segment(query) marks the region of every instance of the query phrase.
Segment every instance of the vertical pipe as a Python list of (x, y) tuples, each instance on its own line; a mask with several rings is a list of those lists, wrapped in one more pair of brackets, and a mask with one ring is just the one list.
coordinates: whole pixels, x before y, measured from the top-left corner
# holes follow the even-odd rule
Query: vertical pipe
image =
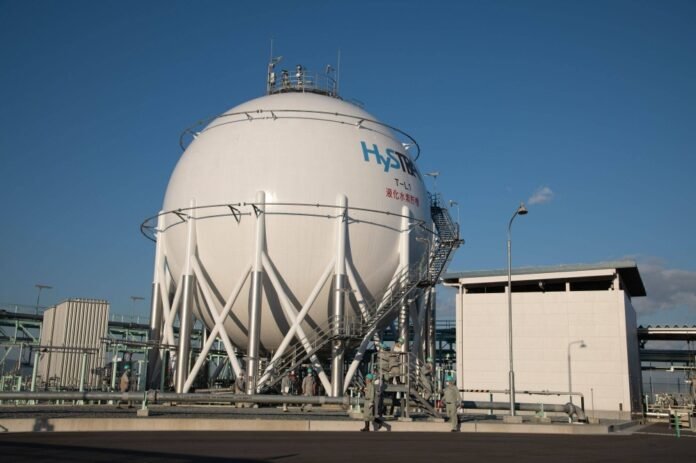
[[(84, 393), (85, 387), (85, 378), (87, 362), (87, 352), (83, 352), (82, 355), (80, 368), (79, 381), (79, 391)], [(77, 402), (79, 405), (83, 405), (85, 401), (81, 400)], [(72, 354), (77, 356), (77, 353)]]
[[(406, 206), (402, 206), (402, 211), (400, 245), (400, 271), (402, 271), (406, 282), (410, 276), (408, 269), (410, 265), (410, 228), (411, 230), (410, 209)], [(399, 338), (403, 338), (403, 351), (408, 353), (409, 339), (409, 307), (408, 296), (402, 302), (399, 313), (398, 326), (398, 330)]]
[[(192, 269), (192, 260), (195, 249), (195, 219), (191, 213), (188, 220), (186, 259), (184, 274), (182, 280), (182, 303), (180, 315), (179, 340), (177, 356), (176, 379), (176, 393), (182, 393), (188, 373), (191, 331), (193, 323), (192, 310), (193, 300), (195, 288), (195, 282)], [(191, 212), (193, 212), (195, 204), (192, 200), (191, 205)]]
[[(34, 362), (32, 370), (31, 388), (31, 392), (36, 392), (36, 383), (38, 367), (39, 362), (40, 352), (37, 350), (34, 355)], [(28, 402), (33, 405), (37, 402), (32, 400), (32, 401)]]
[(52, 355), (54, 343), (55, 323), (57, 308), (59, 306), (56, 306), (51, 309), (44, 311), (44, 315), (43, 319), (46, 320), (46, 314), (50, 312), (51, 324), (51, 332), (49, 340), (49, 349), (47, 363), (46, 374), (45, 372), (46, 377), (44, 378), (46, 391), (48, 390), (49, 382), (51, 374), (51, 365)]
[(80, 372), (79, 387), (79, 391), (84, 393), (85, 387), (86, 366), (87, 364), (87, 352), (83, 352), (81, 358)]
[(148, 340), (155, 344), (150, 349), (148, 353), (148, 362), (147, 377), (149, 388), (156, 388), (158, 383), (157, 375), (159, 370), (162, 354), (160, 348), (155, 346), (160, 343), (162, 328), (162, 316), (163, 308), (161, 296), (160, 279), (160, 274), (164, 265), (164, 247), (163, 242), (165, 238), (163, 230), (164, 226), (164, 215), (158, 217), (157, 229), (155, 236), (156, 240), (155, 261), (151, 297), (151, 313)]
[(34, 355), (34, 364), (32, 370), (31, 391), (32, 392), (36, 392), (36, 383), (37, 375), (39, 360), (40, 352), (37, 350)]
[[(76, 330), (76, 317), (72, 315), (76, 304), (74, 301), (69, 301), (64, 311), (64, 324), (61, 333), (62, 347), (72, 346), (72, 335)], [(66, 386), (66, 381), (69, 377), (71, 362), (73, 358), (73, 353), (64, 350), (61, 354), (60, 370), (58, 375), (60, 379), (60, 387)]]
[(426, 289), (421, 293), (420, 302), (420, 308), (424, 313), (423, 319), (422, 336), (420, 343), (420, 355), (424, 362), (427, 361), (429, 349), (430, 329), (429, 331), (430, 323), (430, 291)]
[(428, 305), (428, 327), (427, 325), (428, 336), (427, 357), (432, 359), (433, 372), (435, 365), (437, 352), (436, 351), (436, 289), (433, 287), (428, 290), (430, 291)]
[(344, 359), (345, 343), (340, 338), (345, 321), (345, 297), (347, 288), (346, 265), (346, 241), (348, 222), (347, 199), (346, 195), (339, 195), (337, 203), (340, 208), (337, 220), (336, 259), (334, 277), (334, 302), (332, 316), (332, 334), (336, 337), (332, 342), (331, 392), (330, 397), (338, 397), (343, 395)]
[[(507, 274), (508, 280), (507, 291), (508, 313), (508, 336), (509, 358), (509, 390), (510, 412), (510, 416), (515, 416), (515, 384), (513, 364), (513, 337), (512, 314), (511, 291), (512, 293), (511, 282), (511, 250), (510, 227), (508, 229), (507, 252)], [(510, 226), (512, 222), (511, 218)]]
[(135, 391), (141, 391), (142, 377), (143, 364), (146, 360), (138, 360), (138, 370), (137, 381)]
[(571, 356), (570, 351), (571, 345), (574, 343), (570, 343), (568, 346), (567, 355), (567, 359), (568, 367), (567, 365), (568, 375), (568, 385), (569, 397), (569, 401), (572, 405), (573, 402), (571, 372)]
[[(88, 339), (95, 328), (93, 325), (92, 303), (84, 301), (81, 305), (80, 309), (75, 311), (74, 315), (78, 318), (77, 329), (77, 338), (73, 345), (82, 348), (88, 344)], [(75, 384), (79, 385), (81, 375), (82, 359), (76, 351), (72, 355), (74, 359), (72, 367), (72, 377), (78, 380), (70, 384), (71, 387)]]
[[(66, 347), (66, 333), (69, 328), (69, 324), (72, 320), (70, 317), (70, 311), (74, 301), (68, 301), (58, 313), (60, 313), (59, 324), (58, 338), (61, 347)], [(60, 359), (60, 362), (56, 361), (56, 365), (60, 365), (57, 371), (57, 377), (59, 380), (58, 385), (63, 386), (66, 359), (68, 354), (64, 350), (56, 353), (57, 359)]]
[[(117, 354), (112, 358), (111, 385), (111, 392), (116, 391), (116, 383), (118, 367), (118, 354)], [(113, 400), (109, 403), (114, 404)]]
[(254, 261), (252, 271), (251, 296), (251, 304), (249, 308), (249, 333), (247, 355), (247, 380), (246, 384), (247, 394), (255, 394), (258, 377), (259, 363), (259, 346), (261, 315), (263, 273), (262, 255), (265, 248), (265, 193), (262, 191), (258, 191), (256, 197), (257, 216), (255, 250)]

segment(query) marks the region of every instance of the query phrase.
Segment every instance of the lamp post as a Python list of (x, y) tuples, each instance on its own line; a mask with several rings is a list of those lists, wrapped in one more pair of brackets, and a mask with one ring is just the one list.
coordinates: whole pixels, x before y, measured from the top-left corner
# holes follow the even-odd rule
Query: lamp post
[(40, 299), (41, 291), (44, 289), (53, 289), (53, 287), (48, 285), (40, 284), (35, 284), (35, 286), (38, 290), (36, 306), (36, 313), (38, 316), (40, 305)]
[(515, 416), (515, 386), (513, 362), (513, 339), (512, 316), (512, 301), (511, 294), (512, 290), (511, 285), (511, 226), (516, 216), (521, 215), (526, 215), (528, 211), (522, 201), (517, 209), (509, 221), (507, 237), (507, 258), (508, 264), (507, 268), (508, 284), (507, 293), (508, 291), (508, 331), (509, 353), (509, 381), (510, 403), (510, 416)]
[(581, 349), (586, 347), (584, 340), (579, 340), (577, 341), (573, 341), (568, 344), (567, 356), (568, 366), (568, 387), (570, 403), (573, 403), (572, 385), (571, 368), (571, 346), (578, 344)]

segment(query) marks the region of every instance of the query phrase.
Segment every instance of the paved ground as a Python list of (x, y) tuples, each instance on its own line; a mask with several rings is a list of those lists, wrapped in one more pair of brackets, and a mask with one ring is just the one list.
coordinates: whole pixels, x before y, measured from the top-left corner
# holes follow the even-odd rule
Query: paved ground
[(631, 435), (587, 436), (557, 436), (449, 433), (372, 433), (346, 432), (342, 433), (266, 432), (73, 433), (0, 434), (0, 453), (3, 462), (69, 461), (74, 462), (134, 461), (143, 462), (191, 462), (196, 461), (219, 462), (363, 462), (378, 463), (396, 461), (407, 463), (419, 461), (436, 462), (564, 462), (679, 462), (690, 463), (696, 461), (696, 434), (685, 432), (679, 440), (663, 425), (653, 425)]

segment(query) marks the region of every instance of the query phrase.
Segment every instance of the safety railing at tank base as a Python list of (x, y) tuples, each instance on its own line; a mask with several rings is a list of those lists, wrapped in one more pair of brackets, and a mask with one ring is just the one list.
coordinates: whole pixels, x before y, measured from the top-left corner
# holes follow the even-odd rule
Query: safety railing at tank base
[[(191, 142), (207, 131), (234, 123), (247, 123), (255, 121), (270, 120), (274, 121), (287, 119), (302, 120), (307, 120), (345, 125), (378, 133), (391, 138), (409, 152), (413, 161), (417, 161), (420, 156), (420, 148), (416, 140), (406, 132), (394, 126), (372, 119), (350, 114), (328, 111), (276, 108), (278, 109), (259, 109), (246, 111), (223, 113), (200, 120), (182, 132), (179, 139), (179, 144), (182, 150), (186, 149)], [(213, 126), (212, 121), (220, 121)]]
[(267, 88), (267, 93), (271, 94), (295, 92), (308, 93), (317, 93), (333, 97), (338, 97), (337, 83), (333, 76), (327, 73), (321, 73), (307, 70), (303, 67), (297, 67), (293, 73), (287, 70), (281, 70), (280, 73), (270, 72)]
[[(396, 213), (367, 208), (348, 206), (348, 207), (332, 204), (294, 202), (267, 202), (263, 203), (251, 202), (243, 202), (233, 203), (226, 203), (179, 208), (174, 210), (165, 211), (145, 219), (140, 228), (143, 235), (152, 241), (156, 241), (156, 233), (166, 231), (177, 225), (185, 224), (189, 220), (202, 220), (226, 217), (231, 217), (239, 224), (243, 217), (256, 217), (262, 213), (268, 216), (287, 216), (312, 217), (326, 219), (335, 219), (346, 214), (343, 211), (373, 214), (386, 217), (407, 218), (411, 220), (411, 229), (417, 228), (425, 234), (434, 238), (436, 233), (426, 226), (426, 221)], [(318, 210), (335, 210), (334, 214), (326, 213), (292, 212), (272, 210), (279, 207), (314, 208)], [(348, 219), (353, 223), (365, 223), (399, 232), (406, 231), (399, 228), (368, 220), (355, 218), (348, 215)], [(161, 230), (157, 229), (158, 218), (162, 216), (175, 217), (175, 222), (167, 225)], [(214, 211), (206, 215), (199, 215), (199, 211)], [(248, 208), (248, 211), (243, 211), (242, 208)], [(195, 211), (195, 215), (191, 214)]]

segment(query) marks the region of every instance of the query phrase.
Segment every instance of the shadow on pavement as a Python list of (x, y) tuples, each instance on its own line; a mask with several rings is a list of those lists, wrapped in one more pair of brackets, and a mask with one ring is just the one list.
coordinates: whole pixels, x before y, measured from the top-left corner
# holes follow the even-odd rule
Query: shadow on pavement
[(237, 458), (227, 458), (170, 453), (153, 451), (125, 450), (68, 445), (58, 445), (16, 442), (0, 442), (0, 453), (3, 461), (16, 463), (23, 462), (38, 462), (42, 461), (51, 462), (108, 462), (119, 461), (158, 462), (173, 462), (177, 463), (196, 462), (205, 462), (258, 463), (276, 461), (281, 461), (286, 458), (294, 457), (296, 455), (279, 455), (266, 460)]

